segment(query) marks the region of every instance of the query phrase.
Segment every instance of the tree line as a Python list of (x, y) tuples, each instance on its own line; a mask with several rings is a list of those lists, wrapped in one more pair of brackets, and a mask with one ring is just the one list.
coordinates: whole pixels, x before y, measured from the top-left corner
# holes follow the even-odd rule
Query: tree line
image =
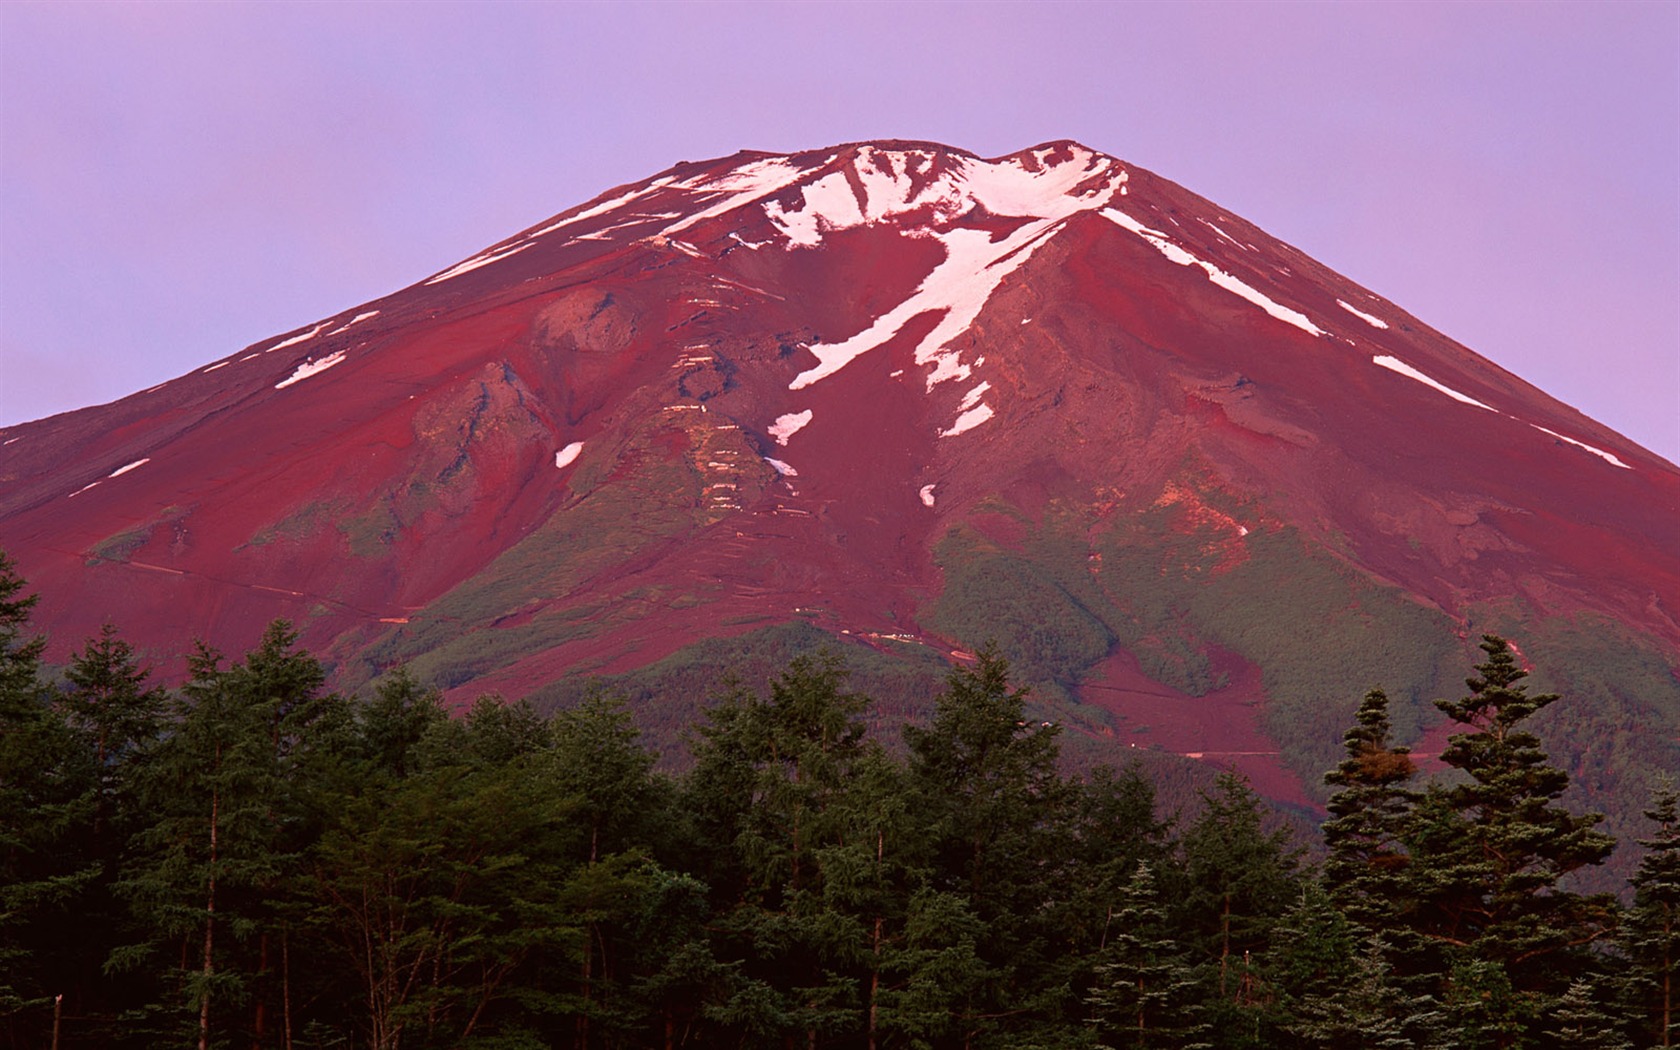
[(864, 733), (868, 705), (832, 658), (794, 658), (764, 693), (728, 689), (695, 731), (686, 773), (660, 773), (619, 699), (598, 693), (545, 722), (526, 705), (485, 698), (452, 719), (437, 694), (398, 670), (362, 699), (327, 692), (322, 668), (281, 621), (236, 662), (199, 643), (180, 690), (160, 690), (113, 627), (88, 641), (57, 680), (44, 673), (22, 582), (0, 554), (0, 1041), (11, 1047), (376, 1048), (484, 1047), (1083, 1048), (1154, 1047), (1463, 1048), (1672, 1046), (1680, 1029), (1674, 1006), (1680, 952), (1680, 800), (1671, 782), (1656, 789), (1629, 902), (1570, 891), (1568, 875), (1603, 861), (1615, 846), (1592, 814), (1570, 814), (1556, 803), (1568, 781), (1523, 723), (1557, 696), (1528, 694), (1510, 647), (1490, 636), (1463, 698), (1438, 704), (1461, 728), (1442, 758), (1456, 773), (1422, 783), (1407, 749), (1392, 743), (1383, 692), (1366, 694), (1337, 767), (1317, 865), (1238, 777), (1220, 776), (1194, 814), (1164, 815), (1139, 769), (1061, 773), (1057, 725), (1035, 721), (995, 651), (952, 671), (928, 718), (891, 746)]

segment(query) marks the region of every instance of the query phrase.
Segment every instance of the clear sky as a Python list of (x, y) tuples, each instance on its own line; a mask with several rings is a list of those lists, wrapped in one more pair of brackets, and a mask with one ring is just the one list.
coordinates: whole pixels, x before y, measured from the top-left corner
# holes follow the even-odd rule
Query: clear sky
[(780, 152), (879, 137), (932, 139), (991, 156), (1067, 137), (1164, 175), (1232, 210), (1671, 461), (1680, 461), (1680, 3), (708, 3), (10, 3), (0, 5), (0, 425), (114, 399), (418, 280), (558, 211), (673, 164), (753, 148)]

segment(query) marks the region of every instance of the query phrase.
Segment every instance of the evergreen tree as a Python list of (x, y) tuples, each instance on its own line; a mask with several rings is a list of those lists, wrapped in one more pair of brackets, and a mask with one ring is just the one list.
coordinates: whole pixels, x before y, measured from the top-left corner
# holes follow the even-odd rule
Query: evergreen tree
[(399, 668), (379, 682), (372, 697), (356, 710), (357, 728), (364, 757), (373, 769), (385, 775), (401, 778), (409, 774), (419, 761), (418, 750), (434, 728), (449, 719), (437, 690), (423, 688), (404, 666)]
[(1618, 944), (1628, 963), (1627, 1002), (1641, 1045), (1668, 1047), (1680, 1044), (1680, 939), (1680, 794), (1671, 778), (1662, 779), (1644, 816), (1657, 825), (1656, 835), (1638, 842), (1646, 851), (1630, 881), (1634, 889), (1633, 905), (1623, 915)]
[(110, 1046), (123, 1033), (119, 1015), (145, 1003), (145, 988), (104, 979), (101, 967), (109, 953), (134, 935), (126, 908), (111, 889), (121, 874), (121, 852), (146, 819), (137, 799), (137, 787), (150, 754), (157, 747), (166, 726), (167, 692), (148, 685), (149, 671), (141, 666), (133, 650), (109, 624), (73, 656), (65, 675), (68, 684), (56, 696), (54, 709), (77, 739), (77, 751), (85, 761), (89, 803), (64, 849), (97, 873), (79, 895), (74, 909), (55, 923), (62, 942), (74, 943), (77, 965), (68, 968), (64, 990), (77, 1021), (65, 1038), (100, 1036)]
[(1324, 885), (1338, 908), (1367, 931), (1393, 939), (1408, 911), (1405, 871), (1409, 861), (1402, 839), (1416, 794), (1405, 786), (1416, 773), (1407, 748), (1391, 744), (1387, 696), (1380, 688), (1367, 692), (1357, 713), (1357, 723), (1345, 734), (1346, 757), (1323, 780), (1335, 790), (1326, 804), (1330, 817), (1321, 828), (1328, 855), (1324, 867)]
[(51, 692), (40, 679), (39, 662), (47, 640), (27, 635), (29, 614), (39, 597), (22, 593), (25, 586), (9, 557), (0, 551), (0, 1026), (0, 1037), (13, 1046), (40, 1045), (52, 1024), (54, 998), (63, 994), (77, 967), (65, 955), (73, 948), (56, 928), (77, 904), (98, 872), (98, 864), (75, 845), (76, 835), (87, 819), (92, 797), (92, 765), (69, 730), (50, 708)]
[(1212, 792), (1203, 793), (1204, 809), (1183, 835), (1184, 884), (1175, 909), (1182, 927), (1192, 932), (1192, 947), (1207, 963), (1215, 998), (1227, 1006), (1250, 1010), (1264, 999), (1255, 983), (1254, 958), (1267, 950), (1279, 917), (1301, 894), (1300, 848), (1292, 845), (1286, 830), (1264, 831), (1264, 807), (1241, 776), (1221, 773)]
[(1619, 1020), (1594, 994), (1595, 982), (1584, 978), (1572, 982), (1553, 1007), (1551, 1024), (1543, 1033), (1553, 1046), (1567, 1047), (1571, 1050), (1632, 1050), (1632, 1044), (1622, 1035)]
[(274, 898), (299, 863), (308, 815), (304, 787), (318, 771), (321, 754), (344, 746), (349, 716), (340, 698), (321, 694), (324, 676), (316, 660), (295, 648), (296, 635), (284, 621), (275, 621), (243, 664), (223, 669), (220, 654), (201, 644), (189, 663), (190, 678), (183, 689), (177, 727), (147, 765), (139, 793), (152, 821), (135, 835), (133, 862), (117, 887), (151, 934), (143, 941), (112, 953), (115, 968), (149, 971), (179, 988), (178, 997), (191, 1005), (187, 1017), (160, 1003), (159, 1018), (167, 1030), (173, 1016), (205, 1050), (222, 1030), (246, 1032), (259, 1042), (271, 1031), (273, 1013), (287, 1013), (288, 973), (275, 973), (275, 956), (287, 956)]
[(1096, 980), (1087, 998), (1097, 1046), (1105, 1049), (1119, 1047), (1168, 1047), (1179, 1050), (1211, 1045), (1198, 1039), (1206, 1033), (1206, 1025), (1199, 1021), (1197, 980), (1190, 962), (1170, 933), (1153, 874), (1147, 862), (1138, 861), (1131, 878), (1119, 892), (1095, 965)]
[(1292, 997), (1282, 1027), (1303, 1050), (1451, 1050), (1452, 1046), (1442, 1031), (1443, 1017), (1432, 996), (1415, 997), (1405, 994), (1393, 978), (1389, 962), (1390, 950), (1378, 937), (1369, 937), (1351, 959), (1351, 966), (1333, 980), (1300, 990)]
[(1059, 894), (1048, 890), (1063, 868), (1058, 826), (1072, 797), (1057, 772), (1058, 727), (1029, 721), (1025, 712), (1026, 689), (1011, 688), (1008, 662), (990, 645), (979, 652), (976, 666), (954, 668), (927, 727), (907, 726), (903, 736), (910, 750), (908, 776), (916, 810), (922, 815), (931, 852), (930, 888), (962, 898), (982, 930), (974, 950), (991, 980), (964, 1003), (959, 1015), (968, 1040), (982, 1042), (1005, 1024), (1032, 1016), (1046, 1039), (1048, 1019), (1072, 1011), (1067, 1021), (1076, 1022), (1079, 1003), (1066, 979), (1064, 954), (1057, 949), (1062, 936), (1052, 917)]
[(1481, 647), (1486, 655), (1462, 700), (1435, 702), (1451, 718), (1472, 731), (1451, 737), (1442, 760), (1467, 775), (1461, 783), (1425, 795), (1412, 822), (1410, 881), (1420, 903), (1415, 928), (1439, 946), (1451, 993), (1443, 1001), (1456, 1012), (1465, 1039), (1488, 1038), (1495, 1047), (1516, 1046), (1585, 964), (1587, 948), (1613, 928), (1613, 903), (1606, 897), (1587, 897), (1559, 889), (1559, 880), (1582, 867), (1603, 862), (1615, 841), (1596, 829), (1600, 814), (1574, 815), (1555, 803), (1568, 785), (1567, 773), (1550, 765), (1538, 738), (1524, 727), (1525, 720), (1559, 698), (1554, 694), (1529, 695), (1521, 681), (1526, 676), (1503, 639), (1486, 635)]
[(738, 1034), (815, 1041), (859, 1023), (859, 969), (868, 935), (861, 918), (829, 892), (827, 862), (835, 858), (833, 847), (844, 845), (854, 816), (847, 803), (854, 771), (867, 754), (861, 717), (869, 699), (844, 689), (845, 672), (832, 653), (813, 658), (797, 657), (772, 684), (767, 702), (740, 692), (712, 709), (697, 746), (690, 793), (702, 835), (705, 865), (724, 913), (714, 925), (716, 958), (740, 964), (720, 1001), (707, 1008), (707, 1015)]

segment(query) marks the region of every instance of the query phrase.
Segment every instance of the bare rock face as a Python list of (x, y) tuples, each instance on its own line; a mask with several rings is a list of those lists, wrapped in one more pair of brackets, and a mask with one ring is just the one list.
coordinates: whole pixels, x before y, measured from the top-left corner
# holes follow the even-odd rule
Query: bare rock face
[[(42, 597), (38, 618), (60, 657), (109, 619), (141, 646), (172, 656), (193, 636), (240, 653), (273, 617), (292, 619), (350, 688), (404, 661), (463, 699), (484, 691), (545, 695), (576, 674), (628, 674), (696, 645), (794, 622), (888, 656), (958, 653), (995, 637), (1096, 756), (1150, 746), (1246, 769), (1276, 795), (1307, 802), (1361, 692), (1380, 681), (1400, 698), (1402, 729), (1423, 734), (1469, 662), (1466, 640), (1492, 628), (1521, 636), (1538, 665), (1588, 636), (1619, 653), (1597, 678), (1620, 718), (1650, 727), (1648, 762), (1673, 761), (1680, 718), (1680, 471), (1230, 213), (1149, 172), (1068, 141), (989, 160), (933, 143), (888, 142), (684, 164), (549, 219), (407, 289), (254, 345), (141, 395), (0, 431), (0, 541)], [(1581, 775), (1610, 760), (1587, 744), (1575, 760)]]

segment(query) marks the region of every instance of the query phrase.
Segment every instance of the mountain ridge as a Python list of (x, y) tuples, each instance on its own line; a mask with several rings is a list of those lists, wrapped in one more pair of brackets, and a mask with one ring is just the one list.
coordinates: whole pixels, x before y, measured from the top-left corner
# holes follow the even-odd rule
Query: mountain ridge
[[(1674, 667), (1680, 662), (1680, 470), (1213, 203), (1145, 170), (1064, 139), (994, 158), (919, 142), (853, 143), (790, 154), (755, 151), (676, 165), (556, 214), (391, 294), (257, 343), (177, 379), (113, 403), (0, 430), (0, 541), (43, 595), (41, 619), (62, 654), (110, 617), (147, 647), (197, 635), (236, 652), (275, 616), (291, 618), (351, 687), (408, 662), (463, 702), (482, 690), (539, 694), (583, 673), (629, 674), (701, 642), (795, 622), (885, 654), (913, 646), (944, 659), (998, 634), (1052, 705), (1096, 739), (1136, 730), (1137, 705), (1097, 703), (1102, 681), (1155, 682), (1193, 700), (1238, 688), (1280, 750), (1313, 709), (1312, 745), (1288, 760), (1310, 796), (1315, 756), (1334, 743), (1364, 681), (1315, 687), (1260, 625), (1291, 624), (1302, 648), (1327, 631), (1380, 649), (1379, 628), (1418, 640), (1431, 667), (1393, 655), (1386, 673), (1410, 675), (1410, 723), (1425, 729), (1428, 689), (1498, 609), (1516, 628), (1599, 616)], [(1174, 722), (1175, 753), (1205, 752), (1189, 734), (1195, 711)], [(1651, 700), (1653, 724), (1680, 724), (1667, 696)]]

